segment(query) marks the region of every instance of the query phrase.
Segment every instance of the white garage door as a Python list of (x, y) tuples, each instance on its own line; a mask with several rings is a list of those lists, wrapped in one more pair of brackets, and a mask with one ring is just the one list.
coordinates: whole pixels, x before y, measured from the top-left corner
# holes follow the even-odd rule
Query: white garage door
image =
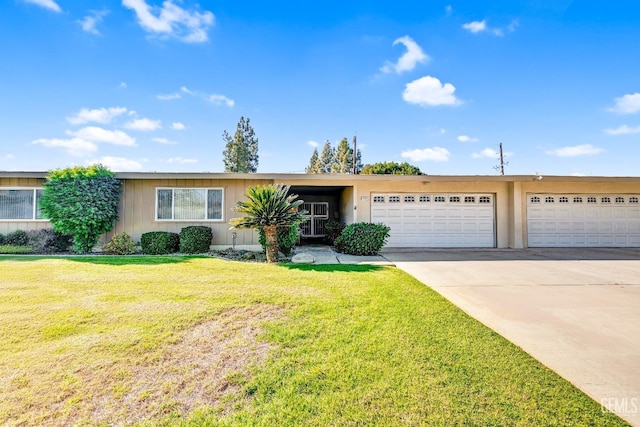
[(527, 205), (528, 247), (640, 247), (640, 194), (627, 195), (543, 194), (527, 194)]
[(450, 194), (430, 193), (404, 194), (394, 193), (372, 194), (371, 209), (371, 218), (374, 223), (383, 223), (390, 227), (390, 236), (387, 243), (388, 247), (495, 247), (494, 216), (494, 194)]

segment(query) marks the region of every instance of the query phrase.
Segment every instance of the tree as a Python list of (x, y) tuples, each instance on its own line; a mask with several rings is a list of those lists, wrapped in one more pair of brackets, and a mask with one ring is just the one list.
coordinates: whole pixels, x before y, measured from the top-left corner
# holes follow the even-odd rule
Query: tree
[(305, 169), (305, 173), (310, 174), (321, 174), (322, 172), (322, 166), (320, 162), (320, 158), (319, 157), (317, 148), (314, 148), (314, 150), (310, 159), (309, 166)]
[(298, 210), (303, 201), (297, 199), (298, 195), (288, 194), (290, 187), (280, 184), (249, 187), (245, 193), (246, 201), (237, 201), (236, 211), (244, 215), (230, 220), (232, 226), (238, 228), (256, 228), (264, 230), (266, 243), (266, 254), (267, 262), (272, 263), (277, 262), (278, 256), (278, 246), (277, 231), (278, 227), (286, 227), (304, 222), (307, 218), (306, 214)]
[[(317, 154), (316, 148), (310, 159), (309, 167), (305, 170), (308, 173), (322, 174), (337, 173), (353, 173), (353, 150), (349, 145), (347, 138), (343, 138), (336, 149), (332, 147), (330, 142), (327, 140), (318, 159)], [(362, 167), (360, 150), (357, 150), (356, 157), (356, 173), (360, 173)]]
[(380, 163), (369, 164), (365, 165), (362, 169), (362, 174), (382, 174), (405, 175), (421, 175), (423, 174), (418, 167), (411, 165), (406, 162), (401, 163), (393, 162), (378, 162)]
[(327, 140), (323, 148), (319, 161), (320, 165), (319, 169), (320, 173), (324, 174), (331, 173), (331, 168), (334, 162), (334, 150), (331, 145), (331, 143)]
[(225, 172), (255, 173), (258, 167), (258, 140), (248, 118), (241, 117), (237, 125), (237, 129), (232, 139), (225, 129), (223, 133), (223, 140), (227, 143), (223, 152), (223, 159), (225, 167)]
[(353, 150), (349, 146), (347, 138), (343, 138), (335, 151), (334, 161), (331, 167), (331, 173), (341, 173), (343, 174), (352, 172), (353, 166)]
[(121, 192), (121, 184), (112, 172), (102, 165), (98, 164), (87, 167), (77, 167), (54, 170), (49, 173), (45, 182), (41, 206), (43, 215), (51, 221), (55, 231), (73, 235), (73, 251), (79, 253), (87, 253), (96, 245), (101, 235), (111, 230), (118, 218), (118, 208)]

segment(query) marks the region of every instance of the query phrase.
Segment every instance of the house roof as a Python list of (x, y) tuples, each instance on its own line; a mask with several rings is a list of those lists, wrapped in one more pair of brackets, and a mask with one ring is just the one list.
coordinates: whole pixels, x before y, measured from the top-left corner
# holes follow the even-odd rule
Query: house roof
[[(640, 182), (640, 177), (590, 176), (543, 176), (534, 174), (528, 175), (377, 175), (325, 174), (281, 173), (235, 173), (213, 172), (115, 172), (117, 178), (126, 180), (131, 179), (141, 180), (152, 179), (232, 179), (249, 180), (292, 181), (309, 180), (326, 182), (337, 181), (393, 181), (398, 182), (407, 181), (430, 182), (527, 182), (540, 179), (553, 182)], [(0, 178), (46, 178), (48, 171), (0, 171)]]

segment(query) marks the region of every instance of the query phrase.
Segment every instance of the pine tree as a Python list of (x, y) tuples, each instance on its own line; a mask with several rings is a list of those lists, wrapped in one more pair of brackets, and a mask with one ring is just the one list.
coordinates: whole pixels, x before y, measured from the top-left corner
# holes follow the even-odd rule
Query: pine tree
[(250, 124), (250, 119), (241, 117), (237, 125), (237, 129), (232, 139), (225, 129), (223, 133), (223, 139), (226, 143), (225, 149), (223, 153), (223, 159), (225, 167), (225, 172), (255, 173), (258, 167), (258, 138), (255, 137), (255, 133)]
[(324, 146), (319, 160), (320, 166), (320, 173), (324, 174), (331, 173), (332, 166), (334, 162), (334, 150), (331, 145), (331, 143), (327, 140)]
[(340, 142), (335, 152), (334, 161), (331, 167), (331, 173), (340, 173), (342, 174), (351, 173), (353, 168), (353, 150), (349, 146), (347, 138), (343, 138)]
[(322, 166), (320, 163), (320, 161), (317, 148), (314, 148), (314, 150), (310, 159), (309, 166), (304, 170), (308, 174), (321, 174), (322, 172)]

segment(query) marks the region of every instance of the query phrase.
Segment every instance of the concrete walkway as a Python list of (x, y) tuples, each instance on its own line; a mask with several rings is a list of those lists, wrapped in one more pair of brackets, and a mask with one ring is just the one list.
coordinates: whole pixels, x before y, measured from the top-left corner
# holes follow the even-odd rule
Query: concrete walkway
[(634, 425), (640, 426), (640, 250), (615, 249), (497, 250), (384, 250), (384, 257), (432, 288), (470, 315), (496, 331), (571, 382), (602, 405), (615, 412)]
[(385, 265), (393, 265), (390, 261), (380, 255), (368, 256), (359, 256), (343, 254), (335, 252), (332, 248), (326, 245), (303, 245), (295, 248), (293, 252), (294, 256), (298, 254), (307, 254), (312, 256), (313, 260), (312, 264), (362, 264)]

